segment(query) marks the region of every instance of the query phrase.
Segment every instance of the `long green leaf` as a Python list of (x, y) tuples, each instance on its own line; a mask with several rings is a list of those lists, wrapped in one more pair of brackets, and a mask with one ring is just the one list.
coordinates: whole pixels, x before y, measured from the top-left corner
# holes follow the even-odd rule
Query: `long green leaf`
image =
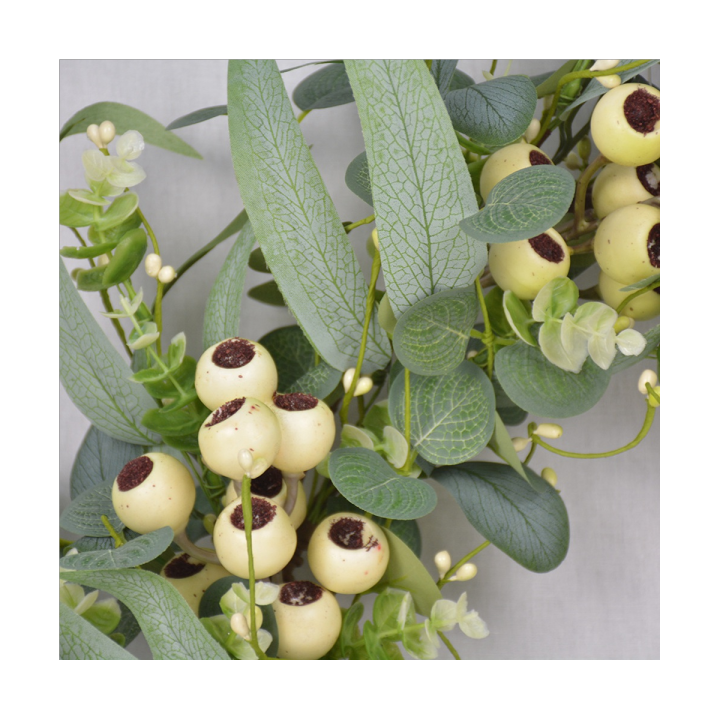
[(159, 437), (143, 428), (140, 421), (144, 413), (157, 407), (142, 386), (130, 381), (132, 371), (109, 341), (79, 295), (66, 269), (60, 259), (60, 374), (63, 385), (75, 404), (92, 423), (105, 433), (119, 440), (136, 444), (156, 444), (160, 441)]
[(134, 656), (105, 635), (63, 603), (60, 603), (60, 660), (136, 660)]
[(86, 107), (79, 111), (66, 122), (60, 132), (60, 140), (74, 134), (85, 133), (90, 124), (99, 124), (107, 120), (112, 121), (119, 135), (131, 130), (135, 130), (141, 133), (145, 142), (167, 150), (191, 157), (201, 159), (201, 155), (183, 140), (164, 128), (162, 124), (146, 114), (134, 108), (116, 102), (101, 102)]
[(203, 345), (205, 349), (230, 337), (235, 337), (239, 333), (241, 304), (249, 257), (256, 240), (251, 225), (247, 220), (247, 215), (244, 215), (245, 223), (218, 274), (211, 290), (206, 304), (203, 328)]
[[(308, 338), (324, 359), (339, 371), (357, 364), (368, 289), (356, 257), (296, 121), (277, 66), (273, 61), (230, 61), (228, 80), (228, 99), (231, 148), (238, 185), (266, 261), (291, 310)], [(389, 342), (374, 313), (370, 327), (363, 371), (371, 372), (386, 365), (390, 356)]]
[(418, 300), (442, 290), (470, 285), (487, 262), (486, 245), (468, 236), (457, 227), (461, 220), (477, 211), (477, 205), (470, 178), (445, 107), (432, 75), (422, 60), (347, 60), (346, 65), (355, 96), (365, 139), (385, 280), (393, 312), (398, 317)]
[(166, 579), (147, 571), (136, 569), (122, 569), (118, 570), (78, 571), (61, 573), (61, 578), (106, 591), (126, 604), (138, 621), (155, 659), (180, 660), (226, 660), (230, 657), (208, 633), (178, 591)]
[(333, 107), (353, 102), (354, 98), (347, 75), (344, 64), (330, 64), (315, 72), (299, 83), (293, 94), (293, 101), (303, 111)]
[(557, 491), (550, 485), (528, 468), (527, 472), (533, 479), (533, 488), (509, 466), (492, 463), (468, 463), (463, 465), (437, 469), (432, 477), (450, 491), (475, 529), (523, 567), (538, 573), (547, 572), (558, 566), (566, 556), (569, 545), (569, 522), (566, 508)]
[(227, 115), (227, 105), (220, 105), (205, 108), (195, 111), (176, 119), (164, 128), (168, 131), (200, 123), (218, 116)]

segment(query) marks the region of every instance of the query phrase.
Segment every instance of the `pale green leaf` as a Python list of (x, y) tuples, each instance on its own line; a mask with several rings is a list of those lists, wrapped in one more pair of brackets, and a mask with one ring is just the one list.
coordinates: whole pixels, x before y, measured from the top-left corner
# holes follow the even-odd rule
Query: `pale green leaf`
[(393, 334), (394, 350), (402, 364), (414, 373), (424, 375), (441, 375), (454, 369), (465, 359), (468, 341), (479, 311), (479, 306), (474, 287), (470, 287), (444, 291), (425, 298), (408, 309), (398, 320)]
[(106, 591), (126, 604), (137, 620), (156, 660), (228, 660), (228, 655), (207, 632), (179, 592), (165, 579), (148, 571), (136, 569), (61, 572), (61, 578)]
[(60, 260), (60, 374), (63, 385), (74, 403), (93, 424), (111, 437), (134, 444), (157, 444), (160, 438), (142, 427), (141, 419), (145, 412), (157, 406), (140, 384), (130, 382), (132, 371), (102, 331), (76, 290), (64, 265)]
[[(411, 444), (426, 460), (434, 464), (457, 464), (472, 458), (486, 446), (493, 432), (495, 413), (495, 398), (491, 383), (484, 372), (475, 364), (465, 361), (451, 372), (441, 376), (420, 376), (411, 373), (410, 392)], [(395, 427), (403, 430), (405, 426), (405, 391), (404, 374), (396, 378), (392, 385), (389, 397), (389, 410)]]
[(602, 370), (588, 359), (578, 375), (562, 370), (547, 360), (539, 350), (523, 343), (517, 343), (499, 350), (496, 356), (495, 367), (498, 379), (510, 399), (522, 408), (536, 415), (552, 418), (570, 417), (584, 413), (596, 404), (607, 389), (610, 379), (610, 372)]
[(634, 365), (647, 357), (656, 350), (660, 343), (660, 325), (656, 325), (644, 334), (646, 343), (645, 347), (639, 355), (635, 356), (626, 356), (622, 354), (617, 354), (610, 368), (612, 374), (622, 371)]
[(65, 605), (60, 602), (60, 660), (133, 660), (137, 659), (131, 654)]
[(443, 102), (432, 76), (422, 60), (347, 60), (346, 66), (356, 100), (365, 139), (386, 287), (394, 313), (398, 317), (419, 300), (442, 290), (469, 286), (487, 262), (487, 247), (461, 232), (458, 223), (476, 210), (477, 204), (469, 175)]
[(249, 256), (255, 241), (252, 225), (247, 221), (247, 214), (242, 212), (242, 228), (238, 237), (225, 260), (214, 282), (206, 304), (203, 325), (203, 345), (205, 349), (239, 333), (241, 304)]
[(536, 346), (536, 341), (529, 329), (535, 324), (525, 302), (520, 299), (511, 290), (506, 290), (503, 294), (503, 308), (506, 320), (517, 336), (525, 343), (532, 346)]
[(123, 104), (112, 102), (101, 102), (86, 107), (79, 111), (66, 122), (60, 132), (60, 141), (73, 134), (85, 133), (90, 123), (99, 125), (106, 120), (113, 121), (118, 136), (130, 130), (135, 130), (141, 133), (145, 142), (167, 150), (191, 157), (201, 159), (201, 155), (182, 139), (165, 129), (163, 125), (141, 111)]
[(575, 184), (573, 176), (564, 168), (551, 165), (538, 165), (518, 170), (507, 176), (494, 186), (487, 199), (485, 207), (478, 213), (465, 217), (460, 224), (461, 228), (472, 237), (485, 242), (500, 243), (513, 242), (537, 236), (551, 228), (563, 218), (574, 198)]
[(174, 531), (168, 527), (164, 527), (140, 536), (117, 548), (86, 552), (66, 556), (60, 559), (60, 568), (72, 570), (104, 570), (135, 567), (149, 562), (163, 553), (174, 540)]
[(454, 90), (445, 97), (445, 103), (455, 129), (473, 138), (490, 150), (498, 149), (513, 142), (522, 136), (533, 118), (537, 103), (537, 96), (534, 84), (528, 77), (519, 75), (496, 78), (461, 90)]
[(413, 519), (425, 516), (433, 510), (437, 501), (435, 492), (428, 484), (415, 478), (396, 475), (396, 470), (375, 452), (366, 448), (354, 447), (337, 449), (331, 453), (329, 464), (330, 475), (334, 485), (343, 496), (356, 506), (379, 517), (397, 519)]
[(468, 463), (460, 466), (439, 468), (435, 471), (434, 478), (451, 492), (474, 528), (493, 544), (525, 568), (540, 573), (555, 569), (566, 556), (569, 545), (569, 525), (567, 511), (557, 491), (529, 468), (526, 472), (533, 478), (533, 488), (509, 466), (492, 463)]
[[(280, 75), (274, 61), (230, 61), (228, 83), (230, 139), (237, 180), (263, 254), (288, 305), (308, 338), (328, 364), (341, 371), (356, 364), (361, 338), (368, 289), (357, 260), (295, 118)], [(385, 366), (390, 358), (389, 340), (379, 326), (376, 311), (371, 320), (363, 372), (371, 372)]]
[(575, 310), (579, 296), (579, 291), (574, 282), (566, 277), (560, 277), (552, 280), (541, 289), (534, 300), (532, 306), (532, 316), (535, 321), (542, 322), (552, 319), (562, 319), (565, 314)]
[(587, 341), (584, 335), (576, 328), (571, 315), (567, 314), (562, 322), (556, 319), (550, 319), (541, 326), (538, 337), (539, 346), (544, 356), (552, 363), (558, 367), (569, 372), (576, 373), (580, 372), (588, 355)]

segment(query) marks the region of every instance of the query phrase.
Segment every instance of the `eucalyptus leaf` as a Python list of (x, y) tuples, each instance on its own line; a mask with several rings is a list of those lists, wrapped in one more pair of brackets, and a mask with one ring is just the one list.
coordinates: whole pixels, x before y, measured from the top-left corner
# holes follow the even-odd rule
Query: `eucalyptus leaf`
[(353, 447), (334, 450), (330, 455), (329, 468), (331, 479), (338, 491), (353, 504), (365, 511), (384, 518), (401, 519), (413, 519), (425, 516), (433, 510), (437, 501), (433, 488), (423, 481), (411, 477), (399, 476), (393, 468), (375, 452), (366, 448)]
[(504, 460), (525, 480), (532, 485), (524, 466), (520, 460), (514, 447), (510, 435), (496, 410), (495, 424), (492, 437), (488, 445), (500, 458)]
[(369, 660), (389, 660), (390, 658), (384, 650), (382, 641), (378, 634), (378, 630), (370, 621), (366, 621), (363, 628), (363, 637), (368, 654)]
[(293, 101), (302, 111), (334, 107), (353, 102), (353, 95), (344, 64), (330, 64), (308, 76), (297, 85), (293, 94)]
[(180, 117), (175, 120), (165, 127), (165, 130), (169, 131), (188, 126), (200, 123), (218, 116), (227, 115), (227, 105), (219, 105), (201, 109)]
[(545, 232), (559, 222), (566, 213), (574, 198), (575, 184), (573, 176), (564, 168), (551, 165), (538, 165), (514, 171), (494, 186), (487, 199), (485, 207), (478, 213), (465, 217), (460, 224), (461, 228), (472, 237), (485, 242), (498, 243), (513, 242), (530, 238)]
[(137, 659), (131, 654), (65, 605), (60, 602), (60, 660), (133, 660)]
[(503, 293), (503, 307), (506, 319), (508, 323), (517, 336), (525, 343), (532, 346), (536, 346), (537, 342), (531, 332), (531, 328), (535, 323), (527, 306), (527, 303), (518, 298), (512, 291), (508, 290)]
[(90, 488), (78, 495), (63, 512), (60, 518), (60, 526), (64, 529), (75, 534), (96, 537), (105, 537), (111, 535), (102, 522), (101, 516), (105, 515), (113, 529), (118, 532), (123, 529), (124, 525), (115, 512), (111, 495), (113, 480)]
[(71, 498), (74, 499), (85, 491), (96, 486), (112, 482), (126, 464), (141, 453), (141, 449), (136, 445), (120, 441), (107, 435), (92, 425), (87, 433), (77, 454), (72, 469), (70, 479), (70, 488)]
[(434, 603), (442, 597), (437, 585), (421, 561), (405, 543), (389, 529), (384, 529), (390, 548), (390, 557), (387, 569), (381, 580), (381, 584), (407, 591), (411, 593), (417, 611), (421, 614), (429, 617)]
[(444, 291), (424, 298), (407, 310), (398, 320), (393, 333), (394, 350), (402, 364), (414, 373), (422, 375), (440, 375), (455, 369), (465, 358), (470, 332), (473, 328), (480, 308), (473, 285), (465, 288)]
[(527, 472), (533, 480), (533, 488), (509, 466), (492, 463), (468, 463), (460, 466), (439, 468), (433, 477), (451, 492), (473, 527), (494, 545), (524, 567), (534, 572), (543, 573), (556, 568), (566, 556), (569, 545), (569, 522), (566, 508), (557, 491), (528, 467)]
[[(286, 301), (310, 341), (329, 365), (342, 371), (356, 363), (362, 335), (367, 293), (367, 286), (342, 224), (332, 203), (295, 118), (280, 75), (274, 61), (230, 61), (228, 80), (229, 116), (231, 147), (237, 180), (263, 254)], [(373, 313), (368, 336), (363, 372), (370, 372), (385, 366), (390, 358), (390, 344)]]
[(239, 333), (241, 304), (249, 256), (255, 241), (252, 225), (247, 221), (247, 214), (243, 213), (241, 230), (222, 266), (213, 284), (206, 304), (203, 325), (203, 345), (205, 349)]
[(631, 367), (647, 357), (656, 350), (660, 343), (660, 325), (656, 325), (644, 334), (646, 342), (644, 350), (638, 356), (626, 356), (620, 353), (617, 354), (610, 367), (610, 373), (615, 374)]
[(251, 252), (248, 261), (248, 266), (257, 272), (269, 274), (271, 272), (266, 263), (261, 248), (257, 248)]
[[(410, 390), (411, 444), (425, 459), (434, 464), (456, 464), (471, 459), (486, 446), (492, 436), (495, 413), (495, 400), (492, 385), (484, 372), (475, 364), (465, 361), (451, 372), (441, 376), (421, 376), (410, 373)], [(401, 431), (405, 425), (405, 388), (404, 377), (400, 376), (393, 382), (389, 397), (389, 410), (395, 427)]]
[(61, 578), (106, 591), (125, 603), (137, 620), (156, 660), (226, 660), (230, 657), (207, 632), (179, 592), (165, 579), (148, 571), (127, 568), (116, 570), (78, 571), (61, 573)]
[(313, 366), (290, 386), (289, 392), (293, 393), (298, 392), (308, 394), (321, 399), (326, 398), (336, 389), (342, 377), (342, 373), (329, 365), (325, 361), (321, 360), (317, 366)]
[(539, 350), (522, 342), (500, 349), (495, 358), (495, 369), (499, 381), (510, 399), (522, 408), (538, 416), (552, 418), (565, 418), (582, 414), (594, 406), (603, 395), (609, 384), (611, 373), (600, 368), (588, 358), (579, 374), (575, 374), (561, 369), (547, 360)]
[(283, 307), (286, 303), (282, 293), (274, 279), (253, 287), (248, 290), (248, 296), (262, 303), (278, 307)]
[(102, 244), (78, 247), (68, 246), (61, 248), (60, 253), (61, 257), (66, 257), (74, 259), (85, 259), (98, 257), (111, 251), (117, 246), (117, 242), (109, 242)]
[(129, 192), (116, 198), (99, 219), (93, 222), (93, 226), (97, 232), (104, 232), (120, 225), (129, 219), (136, 211), (139, 203), (139, 199), (136, 193)]
[(149, 562), (157, 557), (167, 549), (174, 540), (174, 531), (168, 527), (164, 527), (140, 536), (117, 548), (85, 552), (66, 556), (59, 561), (61, 568), (69, 570), (104, 570), (135, 567)]
[(537, 103), (537, 96), (535, 86), (530, 78), (520, 75), (497, 78), (459, 90), (451, 91), (445, 98), (445, 104), (455, 129), (475, 139), (491, 151), (505, 146), (515, 141), (523, 135), (533, 118)]
[(444, 98), (450, 90), (450, 85), (457, 66), (458, 60), (432, 60), (430, 71), (433, 78), (437, 86), (441, 96)]
[(532, 304), (532, 316), (535, 321), (542, 322), (553, 319), (562, 319), (566, 313), (571, 313), (576, 309), (579, 296), (579, 291), (575, 283), (565, 277), (560, 277), (552, 280), (540, 290)]
[(314, 367), (315, 351), (299, 326), (293, 325), (275, 329), (260, 338), (259, 343), (268, 350), (274, 361), (278, 372), (278, 392), (283, 393), (291, 392), (290, 387), (309, 370)]
[(466, 73), (456, 68), (449, 84), (448, 92), (464, 88), (475, 84), (474, 79)]
[(71, 135), (85, 133), (90, 123), (99, 125), (106, 120), (112, 121), (115, 126), (117, 134), (121, 135), (130, 130), (135, 130), (141, 133), (145, 142), (167, 150), (202, 160), (202, 156), (183, 140), (167, 130), (158, 122), (141, 111), (123, 104), (112, 102), (101, 102), (86, 107), (76, 113), (66, 122), (60, 132), (60, 141)]
[(367, 157), (367, 153), (364, 151), (354, 158), (348, 166), (345, 177), (345, 182), (347, 186), (352, 192), (369, 205), (373, 206), (372, 189)]
[(59, 221), (61, 225), (74, 228), (81, 227), (85, 227), (91, 225), (95, 219), (93, 206), (79, 201), (72, 197), (66, 192), (60, 196), (59, 205)]
[(63, 385), (75, 404), (92, 423), (105, 433), (119, 440), (136, 444), (157, 444), (159, 437), (141, 427), (141, 416), (148, 410), (154, 408), (155, 404), (141, 385), (129, 382), (132, 372), (100, 328), (75, 288), (64, 265), (60, 260), (60, 374)]
[(471, 181), (444, 104), (432, 76), (422, 60), (346, 60), (346, 67), (355, 95), (365, 140), (386, 286), (393, 312), (398, 317), (419, 300), (442, 290), (469, 286), (487, 262), (487, 247), (460, 231), (458, 222), (477, 210), (477, 204)]

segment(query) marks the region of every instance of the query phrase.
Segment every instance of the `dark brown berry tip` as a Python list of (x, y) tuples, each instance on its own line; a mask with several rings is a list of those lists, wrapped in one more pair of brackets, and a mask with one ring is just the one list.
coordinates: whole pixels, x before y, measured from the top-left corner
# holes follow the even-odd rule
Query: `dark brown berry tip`
[(257, 477), (251, 480), (251, 492), (255, 495), (261, 496), (265, 498), (274, 498), (281, 492), (283, 480), (282, 472), (274, 466), (270, 466), (266, 471)]
[(273, 398), (273, 403), (279, 408), (288, 411), (301, 411), (315, 408), (318, 405), (319, 399), (311, 395), (303, 393), (289, 393), (287, 394), (275, 394)]
[(212, 358), (212, 362), (217, 366), (228, 369), (234, 369), (242, 367), (251, 362), (255, 355), (255, 346), (250, 342), (241, 338), (231, 338), (219, 344), (213, 353)]
[(304, 606), (317, 601), (323, 596), (323, 588), (312, 582), (308, 581), (292, 581), (283, 585), (280, 591), (279, 598), (280, 602), (286, 605), (295, 606)]
[[(277, 509), (275, 505), (262, 498), (253, 497), (251, 501), (252, 513), (252, 531), (260, 529), (270, 523), (275, 517), (277, 513)], [(240, 530), (244, 530), (245, 528), (242, 503), (239, 503), (234, 509), (229, 520), (233, 526)]]
[(656, 197), (660, 195), (660, 180), (654, 169), (654, 164), (650, 163), (636, 168), (636, 174), (640, 183), (647, 192)]
[(529, 158), (531, 166), (544, 165), (553, 165), (552, 161), (543, 153), (537, 150), (532, 150), (529, 155)]
[(562, 247), (548, 234), (544, 233), (529, 239), (529, 243), (533, 250), (541, 257), (549, 262), (559, 264), (565, 257), (565, 253)]
[(637, 132), (645, 135), (653, 131), (660, 119), (660, 99), (643, 88), (639, 88), (630, 94), (625, 100), (623, 107), (624, 114), (627, 121), (631, 128)]
[(352, 517), (342, 517), (332, 522), (328, 535), (329, 539), (338, 546), (350, 550), (369, 549), (378, 545), (378, 541), (372, 535), (366, 543), (363, 542), (363, 532), (365, 524), (361, 519)]
[(655, 268), (660, 268), (660, 224), (656, 223), (651, 229), (648, 235), (647, 246), (647, 250), (651, 265)]
[(154, 463), (148, 456), (141, 456), (127, 463), (123, 468), (117, 477), (117, 481), (118, 489), (123, 492), (128, 491), (140, 485), (149, 476), (153, 469)]
[(201, 572), (205, 565), (204, 563), (196, 562), (192, 562), (188, 554), (182, 554), (169, 562), (165, 567), (163, 571), (166, 577), (172, 579), (182, 579), (191, 577)]
[(226, 420), (240, 410), (243, 406), (245, 402), (245, 398), (237, 398), (226, 403), (219, 408), (211, 415), (210, 420), (204, 427), (211, 427)]

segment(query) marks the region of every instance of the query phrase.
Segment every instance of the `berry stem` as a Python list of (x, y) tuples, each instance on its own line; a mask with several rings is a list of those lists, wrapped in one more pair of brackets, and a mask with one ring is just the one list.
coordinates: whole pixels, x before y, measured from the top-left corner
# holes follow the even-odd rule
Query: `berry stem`
[(188, 537), (184, 528), (183, 530), (175, 533), (174, 542), (186, 553), (192, 557), (205, 563), (221, 564), (215, 552), (214, 551), (196, 546)]
[(360, 226), (368, 224), (375, 220), (375, 213), (365, 218), (345, 226), (346, 233), (348, 233), (354, 229)]
[(108, 531), (110, 535), (113, 539), (115, 543), (115, 549), (125, 544), (126, 541), (122, 534), (122, 532), (118, 533), (110, 523), (107, 515), (101, 515), (101, 520), (103, 524)]
[(649, 285), (638, 290), (630, 294), (620, 303), (616, 309), (616, 311), (620, 316), (621, 311), (633, 300), (646, 292), (651, 291), (660, 286), (660, 280), (657, 280)]
[(438, 631), (438, 635), (448, 649), (456, 660), (462, 660), (459, 654), (452, 644), (447, 638), (443, 632)]
[(463, 565), (469, 561), (469, 560), (491, 544), (489, 540), (487, 540), (476, 548), (468, 553), (450, 568), (437, 583), (438, 589), (440, 589), (448, 582), (450, 577)]
[(252, 551), (252, 532), (253, 518), (251, 488), (251, 480), (249, 476), (245, 474), (242, 484), (242, 508), (248, 558), (248, 578), (250, 601), (250, 623), (251, 637), (250, 642), (258, 657), (263, 657), (264, 655), (258, 644), (257, 635), (257, 629), (255, 607), (255, 576), (254, 561)]
[(487, 373), (489, 378), (492, 379), (494, 358), (494, 336), (491, 325), (488, 311), (482, 290), (479, 275), (475, 280), (475, 285), (477, 297), (481, 307), (483, 318), (485, 328), (481, 336), (481, 340), (486, 346), (488, 354), (488, 360)]
[(574, 207), (574, 220), (573, 231), (579, 234), (587, 231), (588, 224), (585, 219), (585, 206), (587, 190), (591, 179), (598, 170), (611, 161), (601, 154), (584, 170), (577, 182), (577, 186)]

